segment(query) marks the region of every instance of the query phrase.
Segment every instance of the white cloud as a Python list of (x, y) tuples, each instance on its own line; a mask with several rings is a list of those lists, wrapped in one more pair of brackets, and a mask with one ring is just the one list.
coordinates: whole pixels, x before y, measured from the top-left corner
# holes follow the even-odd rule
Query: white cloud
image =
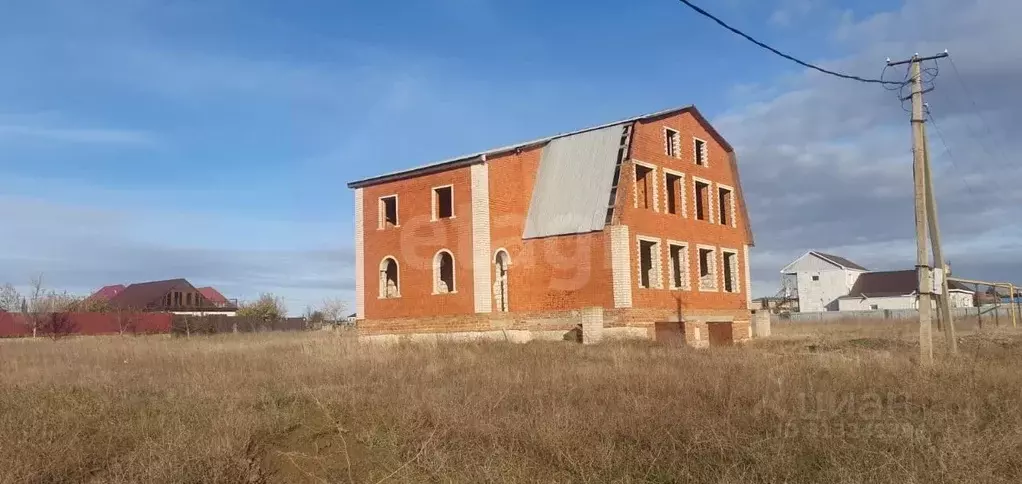
[[(793, 87), (762, 102), (734, 108), (713, 121), (738, 150), (746, 194), (758, 245), (753, 261), (754, 279), (761, 281), (777, 280), (776, 270), (808, 249), (828, 250), (879, 268), (912, 268), (914, 261), (910, 123), (895, 94), (874, 85), (865, 85), (808, 71)], [(945, 154), (938, 132), (930, 125), (930, 144), (945, 244), (954, 261), (956, 272), (966, 277), (1022, 280), (1022, 247), (1004, 248), (993, 242), (1018, 231), (1022, 223), (1007, 207), (1021, 200), (1014, 187), (1022, 183), (1022, 169), (1004, 157), (1021, 149), (1022, 144), (1010, 134), (1022, 127), (1015, 113), (1022, 111), (1022, 100), (1014, 92), (1022, 80), (1021, 54), (1014, 48), (1022, 39), (1014, 20), (1022, 15), (1022, 5), (1010, 0), (907, 0), (899, 9), (858, 19), (847, 13), (835, 28), (834, 38), (854, 49), (849, 57), (825, 62), (828, 67), (873, 78), (880, 73), (884, 58), (950, 50), (987, 123), (982, 123), (950, 64), (942, 61), (935, 91), (926, 96), (954, 157)], [(994, 265), (987, 254), (996, 249), (1003, 257)], [(758, 294), (771, 294), (775, 287), (755, 288)], [(889, 73), (891, 79), (899, 78), (904, 73)]]
[[(5, 236), (0, 239), (0, 271), (5, 281), (21, 286), (36, 274), (44, 274), (49, 286), (83, 295), (103, 285), (183, 277), (198, 285), (214, 285), (230, 297), (249, 300), (262, 292), (272, 292), (287, 298), (296, 312), (329, 296), (350, 299), (353, 282), (352, 272), (353, 254), (348, 237), (338, 236), (332, 223), (290, 222), (227, 216), (214, 212), (192, 212), (158, 210), (138, 204), (119, 209), (72, 205), (26, 197), (0, 196), (0, 212), (5, 213)], [(287, 244), (279, 244), (281, 233), (293, 236)]]
[(156, 138), (148, 132), (131, 130), (95, 128), (73, 128), (0, 124), (0, 141), (14, 139), (33, 139), (39, 141), (44, 141), (89, 144), (137, 145), (150, 145), (156, 142)]

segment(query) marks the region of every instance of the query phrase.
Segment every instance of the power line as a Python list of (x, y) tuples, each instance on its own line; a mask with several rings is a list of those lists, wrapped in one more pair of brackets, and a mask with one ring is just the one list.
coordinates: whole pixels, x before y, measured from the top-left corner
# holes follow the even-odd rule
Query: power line
[[(961, 172), (956, 160), (947, 143), (942, 131), (936, 122), (928, 105), (924, 106), (925, 111), (925, 115), (930, 122), (937, 134), (945, 150), (947, 156), (953, 167), (956, 172)], [(968, 177), (963, 177), (963, 181), (967, 189), (974, 198), (979, 198)]]
[(987, 132), (993, 138), (993, 133), (982, 114), (982, 112), (979, 108), (971, 92), (966, 85), (955, 64), (953, 59), (950, 55), (948, 59), (963, 90), (970, 101), (976, 113)]
[(904, 83), (889, 81), (885, 81), (881, 79), (871, 79), (832, 71), (801, 60), (780, 51), (752, 37), (738, 29), (731, 26), (712, 14), (701, 8), (695, 5), (688, 0), (678, 0), (682, 3), (701, 15), (710, 19), (722, 27), (742, 37), (758, 46), (771, 52), (781, 57), (796, 63), (807, 68), (815, 70), (825, 74), (845, 79), (866, 83), (886, 85), (903, 85)]
[[(948, 57), (959, 83), (964, 93), (971, 103), (976, 115), (980, 122), (981, 127), (986, 131), (987, 139), (993, 142), (995, 135), (989, 124), (988, 124), (971, 91), (965, 83), (963, 78), (960, 74), (952, 59)], [(983, 142), (983, 137), (979, 131), (973, 129), (972, 123), (962, 121), (968, 131), (969, 135), (973, 137), (990, 159), (999, 160), (1003, 163), (1009, 159), (1000, 148), (996, 150), (1000, 156), (996, 156), (987, 148), (987, 144)]]

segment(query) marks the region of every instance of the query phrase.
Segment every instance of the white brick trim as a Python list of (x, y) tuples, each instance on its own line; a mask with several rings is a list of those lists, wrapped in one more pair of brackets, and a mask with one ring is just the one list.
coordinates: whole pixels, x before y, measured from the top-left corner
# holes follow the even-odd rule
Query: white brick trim
[(438, 201), (437, 190), (443, 188), (451, 188), (451, 217), (448, 218), (456, 218), (456, 214), (455, 207), (456, 209), (455, 192), (453, 184), (435, 186), (431, 187), (431, 221), (434, 222), (440, 220), (438, 213)]
[(714, 217), (714, 182), (707, 179), (694, 176), (691, 176), (693, 192), (693, 219), (698, 220), (697, 208), (698, 192), (696, 188), (696, 182), (702, 183), (707, 186), (707, 207), (706, 205), (707, 216), (706, 221), (712, 223), (716, 223)]
[[(668, 287), (672, 290), (691, 290), (691, 247), (688, 242), (666, 239), (668, 260)], [(682, 283), (679, 287), (674, 285), (674, 266), (672, 258), (672, 246), (684, 247), (683, 253), (684, 259), (681, 264), (681, 268), (684, 273), (682, 276)]]
[[(717, 183), (717, 188), (718, 200), (719, 198), (719, 190), (723, 189), (727, 190), (730, 194), (729, 207), (728, 206), (729, 214), (729, 222), (731, 227), (734, 228), (736, 227), (736, 218), (735, 220), (736, 209), (735, 207), (736, 203), (735, 199), (736, 197), (736, 193), (734, 188), (728, 185)], [(719, 205), (719, 199), (718, 202)]]
[(492, 311), (493, 301), (491, 295), (492, 267), (490, 263), (491, 249), (490, 206), (488, 171), (489, 163), (480, 163), (471, 166), (471, 190), (473, 270), (473, 289), (474, 309), (476, 313), (488, 313)]
[[(693, 162), (696, 166), (709, 167), (709, 145), (706, 141), (702, 139), (697, 137), (692, 137), (692, 146)], [(702, 158), (704, 162), (702, 165), (698, 164), (697, 149), (698, 143), (702, 143)]]
[(663, 289), (663, 242), (661, 238), (640, 235), (636, 235), (636, 251), (637, 255), (636, 262), (636, 273), (638, 277), (636, 280), (641, 283), (642, 270), (641, 263), (641, 242), (648, 242), (654, 244), (653, 249), (652, 266), (653, 274), (650, 278), (650, 285), (649, 289)]
[[(736, 249), (724, 248), (720, 248), (720, 261), (721, 261), (719, 273), (720, 273), (720, 286), (721, 291), (731, 293), (741, 293), (742, 283), (741, 285), (739, 266), (741, 264), (739, 256), (739, 251)], [(725, 267), (724, 260), (728, 254), (733, 255), (734, 257), (734, 265), (731, 269), (731, 274), (733, 286), (734, 286), (732, 291), (727, 291), (724, 282), (724, 271)]]
[(356, 319), (365, 319), (365, 292), (364, 247), (364, 194), (362, 188), (359, 188), (355, 190), (354, 222), (355, 226), (355, 300)]
[(400, 223), (399, 198), (397, 194), (391, 194), (378, 197), (378, 220), (377, 229), (382, 231), (385, 227), (386, 212), (385, 208), (384, 199), (393, 198), (395, 202), (395, 212), (397, 225), (396, 223), (393, 227), (400, 227)]
[[(699, 250), (710, 250), (711, 254), (707, 262), (711, 264), (711, 271), (710, 278), (704, 280), (701, 275), (697, 275), (698, 279), (698, 290), (701, 292), (719, 292), (720, 285), (719, 283), (720, 273), (717, 259), (719, 251), (717, 247), (709, 245), (704, 245), (700, 244), (696, 246), (697, 266), (701, 274), (701, 267), (702, 258)], [(704, 281), (712, 281), (714, 287), (706, 287)]]
[(688, 219), (689, 213), (685, 201), (690, 197), (684, 196), (688, 191), (686, 183), (686, 178), (684, 173), (673, 170), (669, 168), (662, 168), (663, 174), (663, 213), (670, 213), (667, 207), (667, 175), (678, 177), (680, 179), (678, 183), (678, 195), (680, 204), (675, 208), (681, 212), (683, 219)]
[[(663, 125), (664, 145), (664, 154), (669, 157), (677, 159), (682, 158), (681, 153), (681, 133), (677, 130)], [(673, 150), (674, 154), (672, 156), (670, 153), (669, 145), (673, 145)]]
[(635, 167), (640, 166), (651, 170), (650, 175), (651, 179), (652, 197), (652, 207), (654, 211), (658, 213), (660, 212), (658, 190), (659, 184), (658, 169), (657, 165), (637, 160), (632, 160), (633, 164), (632, 184), (633, 202), (633, 207), (638, 209), (638, 204), (636, 184), (636, 172)]
[(747, 308), (752, 308), (750, 263), (749, 260), (749, 245), (743, 245), (743, 260), (744, 264), (743, 268), (744, 274), (744, 279), (746, 282), (745, 289), (747, 304)]
[(611, 252), (612, 276), (614, 308), (632, 308), (631, 252), (629, 228), (625, 225), (616, 225), (609, 228)]

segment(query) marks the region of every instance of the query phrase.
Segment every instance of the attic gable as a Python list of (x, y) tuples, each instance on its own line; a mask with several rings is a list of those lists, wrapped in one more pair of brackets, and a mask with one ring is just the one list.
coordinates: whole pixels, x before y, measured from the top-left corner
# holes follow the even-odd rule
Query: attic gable
[(787, 274), (809, 271), (844, 270), (867, 271), (868, 269), (845, 258), (815, 251), (809, 251), (782, 269), (781, 274)]

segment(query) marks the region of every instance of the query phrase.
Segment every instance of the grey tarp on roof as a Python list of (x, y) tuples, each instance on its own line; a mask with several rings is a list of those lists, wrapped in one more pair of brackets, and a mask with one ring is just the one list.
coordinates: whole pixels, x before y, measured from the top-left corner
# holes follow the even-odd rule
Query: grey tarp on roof
[(568, 234), (584, 233), (601, 230), (605, 227), (606, 215), (623, 129), (622, 124), (554, 139), (543, 148), (523, 235), (525, 239)]

